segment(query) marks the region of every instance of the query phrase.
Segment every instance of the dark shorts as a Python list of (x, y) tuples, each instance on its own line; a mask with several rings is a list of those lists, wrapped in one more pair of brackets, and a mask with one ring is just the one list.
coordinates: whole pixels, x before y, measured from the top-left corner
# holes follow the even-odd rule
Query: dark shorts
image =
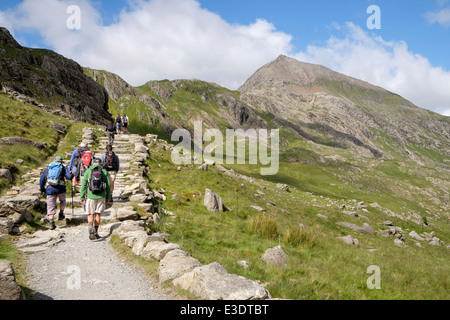
[(124, 123), (123, 126), (123, 128), (128, 128), (128, 123)]

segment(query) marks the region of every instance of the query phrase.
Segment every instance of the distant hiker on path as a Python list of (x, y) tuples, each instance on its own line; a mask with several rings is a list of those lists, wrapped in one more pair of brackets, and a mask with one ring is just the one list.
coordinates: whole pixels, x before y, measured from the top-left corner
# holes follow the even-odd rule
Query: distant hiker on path
[(106, 128), (106, 130), (108, 137), (108, 143), (111, 145), (113, 145), (115, 137), (116, 130), (112, 121), (111, 120)]
[(125, 113), (122, 118), (124, 133), (129, 134), (128, 127), (130, 124), (129, 118), (128, 118)]
[(122, 123), (122, 118), (119, 113), (115, 120), (115, 122), (117, 134), (121, 134), (123, 122)]
[(104, 211), (108, 203), (111, 196), (111, 190), (109, 177), (107, 171), (102, 168), (102, 162), (100, 158), (94, 158), (93, 165), (85, 172), (81, 186), (81, 204), (85, 206), (88, 217), (88, 223), (89, 239), (94, 240), (99, 239), (98, 229), (101, 221), (101, 215)]
[(87, 151), (89, 151), (89, 149), (85, 143), (81, 143), (78, 149), (75, 149), (73, 153), (72, 152), (71, 160), (69, 166), (69, 168), (71, 172), (74, 176), (72, 180), (72, 186), (74, 187), (78, 184), (79, 186), (80, 182), (79, 166), (80, 164), (82, 155)]
[(113, 148), (112, 145), (107, 145), (106, 148), (106, 153), (101, 156), (103, 167), (108, 173), (110, 181), (111, 187), (111, 195), (110, 202), (113, 202), (114, 182), (115, 184), (116, 177), (118, 172), (120, 168), (120, 161), (118, 155), (113, 152)]
[(58, 219), (60, 221), (65, 219), (64, 211), (66, 206), (66, 190), (65, 179), (71, 180), (73, 176), (68, 168), (64, 166), (62, 157), (57, 156), (53, 162), (45, 169), (40, 179), (40, 191), (47, 194), (47, 213), (50, 223), (51, 230), (55, 230), (56, 226), (54, 221), (54, 217), (56, 214), (56, 210), (57, 198), (59, 198), (60, 204), (60, 209)]

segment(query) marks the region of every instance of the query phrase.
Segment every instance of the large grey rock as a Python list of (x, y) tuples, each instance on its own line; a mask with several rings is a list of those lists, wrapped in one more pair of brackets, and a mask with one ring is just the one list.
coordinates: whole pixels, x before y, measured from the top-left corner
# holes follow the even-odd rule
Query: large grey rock
[(132, 231), (143, 231), (145, 230), (143, 221), (139, 221), (127, 220), (121, 223), (119, 227), (114, 229), (111, 234), (116, 234), (118, 235)]
[(200, 262), (189, 254), (179, 249), (175, 249), (167, 253), (163, 259), (160, 262), (158, 269), (159, 280), (161, 284), (167, 281), (173, 280), (181, 276), (186, 273), (192, 271), (194, 268), (202, 266)]
[(167, 253), (173, 250), (180, 249), (182, 248), (177, 244), (169, 243), (168, 243), (160, 241), (155, 241), (153, 242), (149, 242), (142, 252), (141, 256), (148, 259), (152, 258), (157, 260), (160, 261), (164, 258)]
[(192, 293), (202, 299), (213, 300), (262, 300), (270, 298), (269, 292), (263, 287), (256, 282), (234, 274), (229, 274), (222, 266), (217, 263), (213, 263), (206, 266), (198, 267), (176, 279), (172, 282), (177, 286)]
[(282, 249), (280, 245), (276, 247), (272, 248), (266, 250), (261, 259), (265, 262), (270, 265), (283, 267), (287, 265), (285, 260), (289, 257), (288, 256)]
[(375, 228), (370, 225), (366, 223), (364, 223), (361, 227), (347, 222), (339, 222), (338, 225), (345, 227), (358, 232), (362, 234), (371, 234), (371, 235), (375, 234)]
[(209, 189), (206, 189), (205, 192), (204, 204), (208, 210), (208, 211), (213, 212), (223, 211), (224, 210), (223, 201), (221, 197), (220, 196)]
[(425, 239), (418, 235), (417, 232), (413, 231), (412, 230), (409, 234), (409, 236), (413, 239), (420, 241), (425, 241)]
[(354, 238), (350, 235), (343, 237), (339, 237), (337, 238), (345, 243), (359, 247), (359, 243), (358, 239)]
[(0, 169), (0, 178), (5, 178), (10, 184), (13, 180), (13, 178), (11, 173), (10, 170), (6, 169)]
[(5, 217), (13, 214), (17, 212), (24, 214), (28, 211), (35, 208), (39, 207), (41, 204), (41, 202), (37, 196), (27, 196), (21, 195), (13, 198), (3, 199), (0, 202), (0, 217)]
[(139, 218), (139, 214), (131, 207), (124, 207), (126, 208), (122, 208), (117, 211), (117, 218), (119, 221), (132, 220), (138, 220)]
[(24, 293), (20, 287), (16, 282), (14, 267), (12, 262), (5, 260), (0, 260), (0, 300), (25, 300), (25, 297)]
[(0, 234), (11, 234), (13, 230), (14, 224), (12, 220), (8, 218), (0, 218)]
[(36, 237), (38, 238), (27, 239), (23, 239), (17, 242), (16, 245), (19, 248), (31, 247), (43, 245), (48, 243), (53, 239), (49, 237)]

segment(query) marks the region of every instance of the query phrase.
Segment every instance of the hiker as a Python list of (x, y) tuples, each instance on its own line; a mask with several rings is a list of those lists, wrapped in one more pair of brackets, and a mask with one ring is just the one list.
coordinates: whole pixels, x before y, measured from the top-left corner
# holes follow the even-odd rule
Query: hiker
[(112, 121), (111, 120), (106, 128), (106, 130), (108, 137), (108, 143), (111, 145), (113, 145), (116, 131), (114, 125)]
[(113, 152), (113, 148), (112, 145), (107, 145), (106, 148), (106, 153), (101, 156), (103, 167), (108, 173), (110, 181), (111, 189), (111, 195), (110, 202), (113, 202), (114, 182), (115, 184), (116, 177), (118, 172), (120, 168), (120, 161), (118, 155)]
[(115, 120), (115, 122), (117, 134), (120, 134), (122, 130), (122, 124), (123, 126), (122, 119), (122, 118), (119, 113)]
[(111, 194), (110, 182), (107, 171), (102, 168), (102, 162), (100, 158), (94, 158), (93, 164), (85, 173), (81, 186), (81, 204), (85, 206), (88, 217), (88, 223), (89, 239), (94, 240), (99, 239), (98, 229), (101, 221), (101, 215), (104, 211), (109, 201)]
[(69, 166), (69, 168), (71, 172), (74, 176), (72, 180), (72, 186), (75, 187), (75, 186), (80, 184), (79, 166), (80, 164), (81, 158), (84, 153), (89, 150), (88, 146), (84, 143), (81, 143), (78, 149), (74, 149), (76, 150), (72, 153), (71, 160)]
[(66, 190), (65, 179), (71, 180), (73, 176), (69, 169), (63, 165), (63, 157), (57, 156), (53, 162), (45, 169), (40, 179), (40, 191), (47, 194), (47, 213), (50, 223), (50, 229), (54, 230), (56, 227), (54, 220), (54, 216), (56, 215), (56, 210), (57, 198), (59, 198), (60, 204), (60, 209), (58, 219), (60, 221), (65, 219), (64, 211), (66, 206)]
[(122, 118), (124, 132), (127, 134), (129, 134), (128, 127), (130, 124), (129, 118), (128, 118), (125, 113)]

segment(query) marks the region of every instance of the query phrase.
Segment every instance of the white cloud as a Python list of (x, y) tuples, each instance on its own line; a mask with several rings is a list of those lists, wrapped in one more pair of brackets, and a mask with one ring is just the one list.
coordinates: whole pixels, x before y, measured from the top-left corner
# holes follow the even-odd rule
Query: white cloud
[[(303, 61), (325, 65), (334, 70), (369, 82), (399, 94), (421, 107), (441, 113), (449, 113), (450, 95), (450, 72), (434, 66), (425, 58), (409, 51), (406, 43), (395, 41), (388, 42), (367, 32), (351, 23), (339, 26), (339, 34), (346, 34), (341, 38), (332, 37), (322, 45), (311, 45), (303, 52), (295, 52), (292, 43), (292, 36), (276, 30), (275, 26), (267, 21), (260, 19), (249, 25), (230, 24), (219, 16), (201, 7), (197, 0), (129, 0), (130, 7), (122, 12), (114, 19), (115, 23), (105, 26), (99, 12), (92, 4), (93, 0), (24, 0), (17, 8), (0, 13), (0, 24), (8, 27), (13, 32), (39, 32), (48, 46), (85, 66), (114, 72), (136, 87), (150, 80), (196, 78), (217, 83), (231, 89), (236, 89), (261, 66), (273, 60), (280, 54), (286, 54)], [(81, 30), (70, 30), (66, 27), (67, 9), (73, 3), (81, 7)]]
[(425, 58), (408, 50), (407, 44), (402, 41), (395, 41), (387, 42), (380, 37), (372, 35), (352, 23), (347, 23), (344, 28), (346, 29), (346, 36), (342, 38), (331, 37), (323, 46), (308, 46), (305, 51), (293, 55), (294, 58), (311, 63), (320, 64), (347, 75), (364, 80), (401, 95), (418, 106), (442, 113), (449, 108), (450, 100), (450, 91), (448, 87), (450, 80), (450, 72), (434, 66)]
[(437, 12), (429, 12), (425, 14), (425, 18), (431, 23), (437, 23), (441, 25), (446, 28), (450, 27), (450, 8), (445, 8)]
[[(75, 60), (84, 66), (111, 71), (118, 74), (133, 85), (141, 85), (150, 80), (189, 78), (196, 78), (217, 83), (233, 89), (238, 87), (255, 71), (264, 64), (291, 49), (291, 36), (277, 31), (272, 24), (264, 20), (259, 20), (249, 25), (230, 24), (217, 15), (202, 8), (196, 0), (133, 0), (129, 10), (120, 13), (115, 24), (103, 26), (99, 14), (89, 1), (47, 0), (42, 1), (24, 0), (17, 10), (3, 13), (0, 17), (0, 24), (13, 26), (18, 30), (33, 28), (38, 30), (46, 43), (60, 53)], [(67, 29), (66, 22), (68, 16), (66, 12), (68, 5), (77, 4), (81, 9), (81, 30), (73, 31)]]

